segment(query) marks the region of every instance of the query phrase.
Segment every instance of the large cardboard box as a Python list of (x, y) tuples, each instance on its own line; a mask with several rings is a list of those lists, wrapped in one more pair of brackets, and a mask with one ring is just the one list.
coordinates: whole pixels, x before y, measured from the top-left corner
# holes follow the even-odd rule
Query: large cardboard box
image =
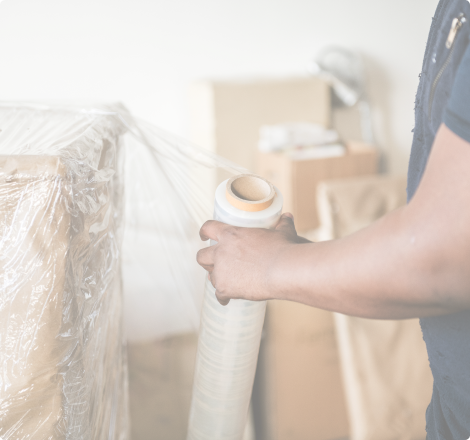
[(342, 156), (301, 160), (297, 160), (284, 153), (259, 153), (257, 173), (266, 178), (279, 188), (284, 197), (284, 212), (291, 212), (294, 216), (297, 231), (306, 231), (317, 228), (319, 224), (316, 202), (316, 190), (319, 182), (328, 179), (348, 177), (373, 174), (377, 173), (378, 163), (378, 153), (376, 149), (357, 143), (348, 143), (346, 153)]
[(128, 345), (129, 379), (131, 426), (131, 440), (180, 440), (186, 438), (191, 399), (195, 360), (197, 348), (197, 334), (186, 333), (167, 337), (149, 342), (132, 343)]
[(127, 373), (123, 341), (120, 263), (120, 238), (122, 230), (122, 175), (118, 172), (121, 155), (121, 136), (125, 128), (118, 118), (73, 107), (41, 107), (14, 103), (0, 106), (1, 143), (0, 171), (0, 363), (2, 370), (0, 393), (0, 438), (37, 440), (86, 439), (127, 439)]
[(61, 421), (66, 401), (63, 394), (64, 378), (61, 367), (72, 344), (64, 339), (58, 342), (61, 331), (67, 272), (67, 258), (70, 246), (70, 218), (61, 188), (67, 170), (59, 158), (52, 156), (12, 156), (0, 156), (0, 229), (2, 233), (2, 255), (0, 266), (0, 278), (3, 288), (0, 309), (0, 355), (5, 382), (0, 391), (0, 400), (4, 403), (1, 413), (0, 438), (47, 438), (53, 440), (63, 439), (56, 427)]
[(191, 87), (190, 106), (191, 136), (192, 141), (252, 171), (256, 171), (257, 147), (260, 126), (268, 124), (277, 124), (302, 121), (320, 124), (328, 128), (330, 124), (330, 87), (324, 80), (313, 77), (303, 78), (239, 81), (204, 81), (196, 83)]
[[(130, 440), (182, 440), (186, 438), (187, 432), (194, 376), (194, 366), (196, 357), (198, 338), (196, 333), (181, 333), (150, 341), (132, 342), (127, 345), (129, 378), (129, 403), (131, 419), (131, 429)], [(251, 414), (242, 440), (254, 440)]]
[[(334, 314), (341, 367), (350, 425), (350, 440), (408, 440), (425, 438), (425, 412), (431, 398), (433, 381), (425, 345), (418, 319), (398, 320), (370, 319)], [(322, 222), (321, 239), (326, 240), (338, 239), (358, 231), (389, 212), (406, 204), (406, 177), (381, 176), (325, 181), (319, 185), (317, 196), (318, 209)]]
[(265, 336), (262, 341), (253, 397), (253, 405), (257, 440), (330, 440), (348, 437), (349, 432), (347, 414), (340, 369), (340, 363), (335, 336), (333, 317), (331, 313), (296, 303), (285, 301), (269, 301), (265, 325)]

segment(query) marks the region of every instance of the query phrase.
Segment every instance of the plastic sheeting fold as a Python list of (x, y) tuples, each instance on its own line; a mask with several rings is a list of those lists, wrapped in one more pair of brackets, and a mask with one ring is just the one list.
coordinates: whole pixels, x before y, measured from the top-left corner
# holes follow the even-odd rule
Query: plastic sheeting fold
[[(139, 304), (129, 319), (158, 322), (163, 316), (173, 316), (174, 327), (144, 325), (138, 336), (142, 339), (198, 327), (201, 284), (194, 280), (204, 272), (197, 269), (194, 253), (198, 227), (210, 214), (215, 175), (211, 170), (221, 166), (233, 174), (239, 171), (236, 167), (134, 118), (121, 106), (88, 106), (4, 103), (0, 107), (0, 434), (1, 440), (84, 439), (128, 439), (127, 379), (122, 307)], [(160, 274), (164, 281), (155, 283), (155, 274)]]

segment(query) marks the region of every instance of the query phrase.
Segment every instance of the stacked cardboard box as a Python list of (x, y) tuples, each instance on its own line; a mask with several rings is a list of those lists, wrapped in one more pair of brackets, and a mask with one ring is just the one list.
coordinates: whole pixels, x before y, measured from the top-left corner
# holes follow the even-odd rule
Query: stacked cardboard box
[(257, 173), (266, 178), (279, 188), (284, 197), (284, 211), (293, 213), (297, 230), (302, 232), (317, 228), (319, 224), (316, 203), (316, 191), (318, 183), (324, 180), (334, 178), (340, 178), (372, 174), (377, 172), (378, 157), (376, 149), (365, 145), (361, 149), (357, 143), (347, 143), (346, 155), (341, 156), (302, 160), (295, 159), (290, 155), (283, 153), (259, 153)]
[(268, 124), (277, 124), (296, 121), (315, 123), (328, 127), (330, 123), (330, 88), (325, 82), (317, 78), (302, 78), (300, 79), (240, 81), (208, 81), (196, 83), (191, 89), (191, 138), (195, 143), (212, 151), (254, 172), (257, 167), (257, 145), (260, 126)]
[[(302, 231), (318, 227), (316, 208), (316, 187), (319, 180), (377, 173), (377, 151), (359, 143), (348, 142), (346, 154), (342, 156), (307, 160), (296, 160), (283, 153), (258, 154), (257, 147), (260, 126), (293, 122), (311, 122), (329, 128), (331, 119), (330, 87), (320, 78), (289, 79), (225, 82), (199, 82), (191, 90), (191, 109), (192, 141), (269, 179), (281, 190), (285, 198), (285, 211), (293, 211), (298, 229)], [(332, 314), (295, 303), (272, 301), (268, 307), (264, 339), (262, 343), (253, 397), (253, 406), (257, 440), (331, 440), (348, 436), (348, 423)], [(226, 176), (219, 175), (217, 181)]]
[(295, 303), (284, 301), (271, 301), (268, 305), (267, 315), (265, 323), (265, 336), (262, 341), (253, 397), (256, 435), (257, 440), (309, 440), (314, 439), (325, 440), (340, 439), (348, 436), (348, 423), (345, 399), (341, 378), (340, 362), (336, 343), (333, 317), (332, 313)]

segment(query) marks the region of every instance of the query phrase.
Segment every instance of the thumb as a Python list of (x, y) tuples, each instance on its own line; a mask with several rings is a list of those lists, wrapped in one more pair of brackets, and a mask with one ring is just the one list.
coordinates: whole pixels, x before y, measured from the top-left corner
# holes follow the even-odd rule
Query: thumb
[(296, 230), (295, 228), (293, 215), (290, 213), (283, 213), (276, 227), (275, 226), (275, 230), (280, 231), (290, 236), (297, 236)]

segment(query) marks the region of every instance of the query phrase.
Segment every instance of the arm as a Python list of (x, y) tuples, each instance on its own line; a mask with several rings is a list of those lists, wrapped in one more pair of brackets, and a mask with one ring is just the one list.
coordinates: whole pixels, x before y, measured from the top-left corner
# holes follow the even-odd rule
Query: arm
[(218, 241), (217, 245), (201, 250), (198, 254), (198, 262), (208, 270), (220, 302), (227, 303), (231, 297), (255, 300), (280, 299), (295, 301), (321, 308), (347, 314), (372, 318), (396, 319), (445, 314), (470, 308), (470, 144), (442, 125), (435, 139), (433, 150), (420, 186), (409, 204), (387, 215), (367, 228), (342, 239), (318, 243), (309, 243), (297, 236), (291, 215), (284, 215), (275, 230), (266, 230), (237, 228), (213, 221), (206, 222), (201, 229), (201, 238), (205, 240), (209, 238)]

